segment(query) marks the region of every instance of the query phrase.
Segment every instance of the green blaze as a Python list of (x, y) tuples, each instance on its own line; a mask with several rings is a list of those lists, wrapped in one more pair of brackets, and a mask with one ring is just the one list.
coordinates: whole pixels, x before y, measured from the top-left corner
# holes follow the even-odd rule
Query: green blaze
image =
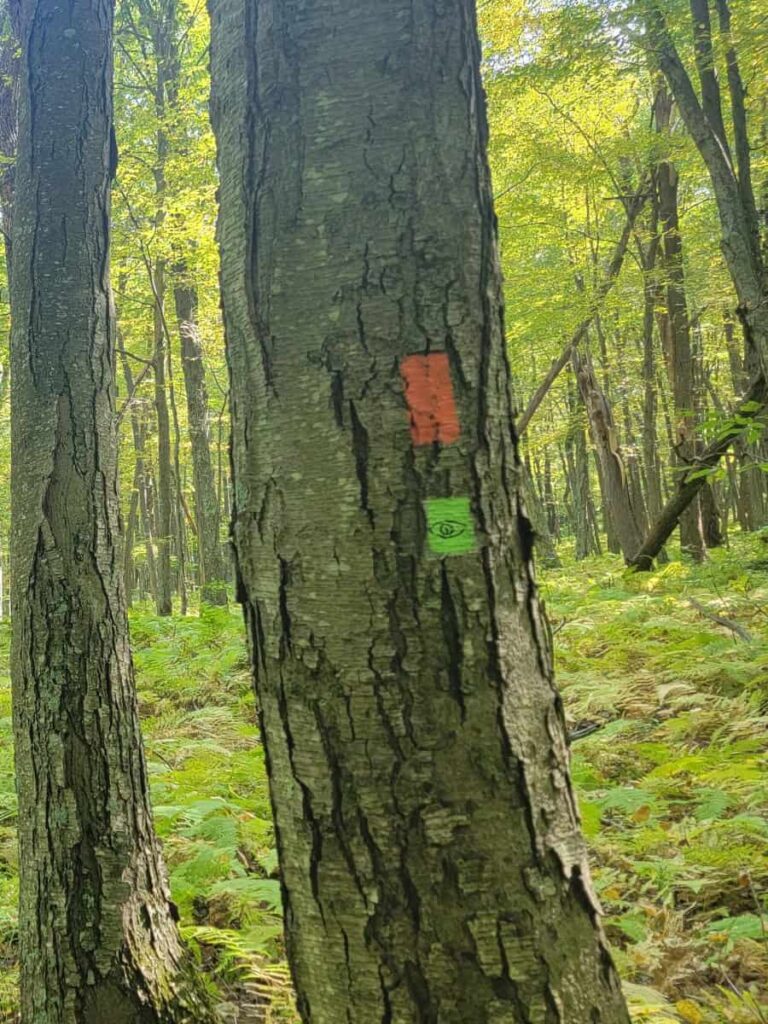
[(465, 497), (429, 499), (425, 502), (429, 547), (433, 553), (443, 555), (461, 554), (474, 550), (476, 546), (475, 528), (469, 498)]

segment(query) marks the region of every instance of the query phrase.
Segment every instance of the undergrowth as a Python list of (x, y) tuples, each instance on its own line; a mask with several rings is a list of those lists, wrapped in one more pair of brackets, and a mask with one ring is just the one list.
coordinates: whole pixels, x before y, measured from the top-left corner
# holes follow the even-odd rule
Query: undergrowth
[[(768, 905), (768, 719), (768, 551), (758, 537), (740, 538), (701, 567), (674, 561), (654, 574), (631, 575), (611, 556), (543, 574), (542, 585), (554, 631), (558, 677), (574, 739), (573, 768), (609, 936), (626, 983), (634, 1020), (646, 1024), (768, 1024)], [(294, 1022), (281, 938), (280, 895), (265, 775), (238, 611), (211, 611), (200, 617), (158, 619), (146, 609), (132, 613), (132, 635), (155, 813), (186, 938), (217, 985), (224, 1021)], [(0, 624), (0, 1023), (16, 1020), (16, 863), (7, 625)], [(749, 639), (707, 617), (713, 614), (748, 632)]]
[[(615, 557), (605, 557), (544, 574), (542, 586), (555, 636), (557, 678), (574, 735), (597, 729), (573, 742), (573, 774), (579, 793), (584, 828), (592, 849), (595, 883), (606, 913), (606, 928), (630, 996), (635, 1020), (657, 1023), (681, 1020), (690, 1024), (766, 1024), (768, 1020), (768, 618), (768, 552), (759, 537), (737, 538), (729, 550), (714, 550), (704, 566), (674, 560), (653, 574), (628, 574)], [(712, 615), (731, 624), (717, 624)]]

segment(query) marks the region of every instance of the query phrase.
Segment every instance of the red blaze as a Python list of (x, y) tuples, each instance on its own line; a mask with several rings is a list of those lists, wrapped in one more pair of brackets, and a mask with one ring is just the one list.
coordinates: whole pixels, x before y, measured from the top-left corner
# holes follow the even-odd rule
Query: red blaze
[(400, 368), (405, 387), (405, 395), (409, 410), (412, 440), (415, 447), (437, 443), (445, 445), (455, 442), (460, 437), (460, 426), (454, 397), (448, 357), (444, 351), (423, 355), (409, 355), (401, 361)]

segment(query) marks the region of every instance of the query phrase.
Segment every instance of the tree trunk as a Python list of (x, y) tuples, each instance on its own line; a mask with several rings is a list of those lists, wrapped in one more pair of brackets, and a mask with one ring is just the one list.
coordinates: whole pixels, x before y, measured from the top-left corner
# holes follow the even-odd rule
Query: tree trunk
[(588, 449), (584, 421), (583, 405), (579, 401), (572, 381), (570, 381), (567, 392), (569, 412), (569, 425), (565, 443), (565, 452), (568, 469), (568, 477), (572, 499), (573, 526), (575, 538), (575, 556), (577, 560), (582, 560), (599, 551), (594, 550), (592, 525), (590, 519), (590, 506), (591, 502)]
[(627, 483), (632, 507), (635, 513), (635, 519), (641, 531), (646, 531), (649, 521), (645, 501), (642, 473), (638, 455), (639, 447), (635, 434), (628, 394), (625, 389), (621, 391), (621, 405), (624, 424), (624, 436), (626, 440), (623, 453), (627, 474)]
[[(698, 99), (691, 80), (672, 39), (660, 6), (654, 2), (648, 13), (648, 33), (654, 59), (665, 76), (687, 129), (696, 145), (709, 173), (717, 205), (722, 235), (723, 256), (739, 300), (737, 312), (743, 328), (748, 347), (752, 350), (764, 376), (768, 373), (768, 278), (761, 254), (755, 216), (755, 201), (743, 173), (740, 180), (732, 163), (724, 129), (718, 125), (718, 115), (712, 111), (712, 91), (717, 88), (719, 108), (719, 87), (701, 52), (702, 33), (709, 35), (709, 18), (697, 22), (694, 8), (694, 33), (697, 45), (697, 60), (703, 92), (702, 103)], [(737, 118), (733, 123), (739, 138), (739, 151), (743, 152), (749, 148), (745, 119), (742, 125)], [(728, 54), (730, 64), (734, 55)]]
[(177, 282), (174, 288), (175, 303), (181, 343), (181, 356), (186, 395), (188, 427), (191, 447), (195, 500), (195, 514), (201, 575), (201, 602), (211, 605), (227, 605), (226, 576), (220, 538), (220, 514), (210, 450), (210, 421), (208, 395), (205, 382), (205, 369), (197, 324), (197, 294), (192, 286)]
[(2, 9), (7, 18), (0, 40), (0, 155), (3, 159), (3, 165), (0, 169), (0, 213), (7, 279), (10, 288), (15, 168), (18, 128), (19, 62), (18, 40), (20, 29), (18, 22), (20, 12), (18, 3), (6, 3)]
[(148, 578), (153, 600), (158, 601), (158, 587), (154, 548), (154, 533), (149, 500), (144, 445), (145, 430), (134, 404), (135, 400), (134, 395), (136, 386), (128, 357), (122, 345), (119, 345), (119, 352), (126, 384), (127, 400), (131, 402), (130, 414), (135, 453), (135, 477), (138, 496), (140, 515), (145, 546), (145, 554)]
[(221, 175), (222, 285), (232, 389), (235, 545), (270, 777), (285, 900), (288, 952), (304, 1022), (379, 1022), (628, 1024), (628, 1015), (600, 931), (568, 773), (561, 704), (552, 685), (549, 640), (531, 576), (531, 529), (520, 508), (490, 185), (485, 154), (487, 134), (474, 16), (469, 0), (436, 6), (431, 0), (361, 0), (354, 5), (213, 0), (213, 105)]
[[(675, 438), (672, 455), (673, 464), (679, 475), (693, 460), (696, 449), (696, 421), (694, 371), (684, 274), (682, 240), (679, 228), (678, 195), (678, 173), (672, 163), (665, 160), (659, 163), (656, 176), (665, 283), (666, 315), (659, 319), (666, 334), (665, 348), (675, 413)], [(697, 498), (684, 510), (680, 520), (681, 550), (701, 562), (705, 555), (699, 503)], [(662, 84), (655, 97), (654, 108), (657, 132), (669, 132), (673, 99)]]
[(551, 461), (550, 457), (549, 450), (545, 448), (544, 455), (543, 488), (543, 501), (546, 514), (547, 525), (549, 532), (553, 539), (559, 537), (559, 524), (558, 509), (553, 486)]
[[(625, 559), (630, 559), (640, 547), (643, 538), (638, 514), (632, 503), (628, 476), (611, 408), (595, 377), (591, 364), (578, 353), (574, 351), (574, 370), (581, 395), (586, 409), (592, 437), (600, 467), (600, 475), (604, 507), (607, 512), (622, 554)], [(612, 550), (610, 532), (608, 549)]]
[(534, 543), (537, 556), (541, 563), (549, 568), (559, 568), (561, 564), (553, 538), (549, 531), (545, 509), (536, 487), (535, 482), (527, 466), (524, 463), (521, 467), (521, 491), (526, 513), (530, 520), (534, 533)]
[(154, 303), (153, 311), (154, 317), (154, 393), (157, 422), (157, 499), (156, 503), (157, 525), (157, 615), (168, 616), (172, 614), (172, 597), (173, 591), (171, 561), (171, 553), (173, 542), (173, 477), (171, 447), (170, 416), (168, 407), (166, 361), (168, 355), (163, 320), (164, 316), (165, 276), (163, 261), (159, 261), (151, 271), (153, 281)]
[(93, 0), (57, 6), (22, 0), (23, 66), (14, 236), (12, 478), (13, 534), (13, 640), (12, 661), (20, 855), (20, 945), (22, 1020), (27, 1024), (164, 1024), (211, 1019), (195, 992), (194, 974), (185, 967), (158, 847), (151, 825), (147, 779), (139, 728), (120, 567), (114, 392), (114, 318), (109, 286), (109, 195), (115, 159), (111, 95), (111, 3)]
[(172, 521), (177, 559), (176, 575), (178, 582), (178, 590), (180, 601), (180, 614), (185, 617), (188, 611), (187, 570), (187, 550), (185, 512), (186, 504), (184, 497), (180, 455), (181, 445), (181, 434), (174, 385), (171, 341), (164, 316), (162, 324), (167, 350), (167, 391), (169, 408), (171, 412), (173, 425), (173, 493), (174, 501)]
[(123, 544), (123, 580), (127, 606), (131, 609), (133, 602), (133, 595), (135, 587), (135, 572), (133, 555), (138, 516), (139, 492), (139, 477), (138, 466), (135, 464), (133, 482)]
[[(643, 372), (644, 394), (642, 428), (643, 469), (647, 510), (651, 521), (655, 520), (662, 508), (662, 476), (657, 427), (658, 413), (658, 396), (656, 384), (656, 357), (655, 334), (656, 312), (661, 289), (656, 277), (659, 246), (660, 240), (658, 230), (658, 204), (655, 193), (652, 206), (649, 244), (645, 248), (638, 242), (639, 254), (643, 270), (644, 292), (643, 321)], [(654, 176), (653, 189), (656, 194), (656, 185)]]

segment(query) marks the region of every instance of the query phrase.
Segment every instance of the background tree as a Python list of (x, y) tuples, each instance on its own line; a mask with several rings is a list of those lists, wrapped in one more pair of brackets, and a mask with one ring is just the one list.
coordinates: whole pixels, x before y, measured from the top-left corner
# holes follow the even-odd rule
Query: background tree
[[(121, 153), (115, 233), (116, 278), (121, 283), (118, 305), (124, 350), (135, 371), (136, 387), (129, 387), (132, 415), (142, 420), (142, 462), (146, 496), (135, 512), (136, 584), (151, 592), (164, 615), (170, 611), (174, 593), (182, 599), (196, 588), (206, 604), (226, 604), (226, 582), (230, 572), (224, 559), (221, 530), (226, 492), (226, 396), (217, 383), (225, 379), (216, 283), (218, 268), (213, 233), (215, 217), (213, 142), (207, 119), (207, 15), (201, 4), (179, 0), (145, 3), (120, 3), (117, 16), (118, 131)], [(124, 475), (134, 474), (136, 433), (132, 442), (123, 446), (122, 465)]]
[(116, 158), (112, 119), (111, 5), (101, 0), (80, 0), (67, 9), (21, 0), (22, 81), (13, 242), (13, 457), (13, 683), (21, 877), (20, 936), (22, 1019), (30, 1024), (98, 1024), (105, 1021), (197, 1021), (209, 1017), (183, 958), (162, 861), (152, 829), (120, 571), (114, 393), (114, 321), (109, 282), (110, 183)]

